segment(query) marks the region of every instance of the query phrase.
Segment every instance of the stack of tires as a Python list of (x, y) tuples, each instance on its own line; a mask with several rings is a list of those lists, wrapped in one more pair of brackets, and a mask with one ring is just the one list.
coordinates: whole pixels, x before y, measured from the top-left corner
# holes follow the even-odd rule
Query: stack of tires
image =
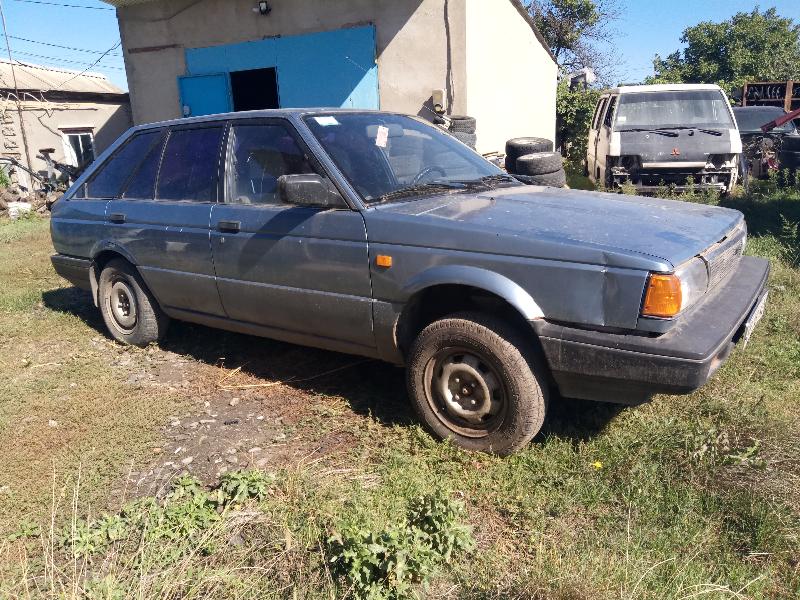
[(449, 118), (449, 132), (457, 139), (474, 150), (476, 147), (477, 138), (476, 131), (476, 119), (468, 116), (452, 115)]
[(566, 183), (566, 176), (561, 155), (553, 151), (553, 143), (549, 140), (543, 138), (529, 137), (511, 139), (506, 144), (506, 155), (505, 162), (506, 170), (522, 181), (531, 185), (538, 185), (554, 187), (564, 187)]

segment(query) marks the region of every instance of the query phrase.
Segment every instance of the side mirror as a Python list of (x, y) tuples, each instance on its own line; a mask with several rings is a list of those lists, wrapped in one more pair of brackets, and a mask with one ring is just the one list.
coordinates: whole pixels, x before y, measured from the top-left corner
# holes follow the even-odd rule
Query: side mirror
[(283, 175), (278, 178), (278, 189), (281, 202), (300, 206), (326, 208), (341, 208), (346, 206), (344, 199), (328, 179), (315, 174), (304, 174), (300, 175)]

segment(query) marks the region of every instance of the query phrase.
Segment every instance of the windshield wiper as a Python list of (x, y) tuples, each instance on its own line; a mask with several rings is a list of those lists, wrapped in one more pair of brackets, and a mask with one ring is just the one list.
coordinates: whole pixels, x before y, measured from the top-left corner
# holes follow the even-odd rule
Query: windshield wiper
[(667, 130), (673, 128), (631, 128), (629, 129), (623, 129), (618, 131), (623, 132), (641, 132), (656, 133), (668, 137), (678, 137), (679, 134), (672, 131)]
[(672, 127), (664, 127), (663, 130), (694, 130), (702, 132), (711, 135), (718, 136), (716, 137), (723, 136), (721, 132), (714, 130), (705, 128), (688, 126), (674, 126)]
[(517, 179), (511, 175), (505, 174), (494, 174), (470, 180), (456, 180), (451, 183), (456, 183), (471, 187), (479, 187), (484, 186), (489, 187), (493, 184), (500, 183), (520, 183)]
[(428, 183), (414, 185), (396, 190), (382, 195), (371, 201), (381, 203), (403, 198), (427, 193), (444, 192), (464, 189), (465, 185), (461, 182), (432, 182)]

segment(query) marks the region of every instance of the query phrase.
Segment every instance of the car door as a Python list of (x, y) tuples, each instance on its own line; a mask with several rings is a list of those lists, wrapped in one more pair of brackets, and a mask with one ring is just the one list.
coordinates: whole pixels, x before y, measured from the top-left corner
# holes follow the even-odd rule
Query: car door
[(216, 284), (209, 239), (209, 223), (212, 207), (218, 199), (221, 151), (225, 128), (225, 122), (212, 122), (154, 130), (143, 134), (147, 139), (147, 150), (137, 165), (119, 197), (111, 201), (107, 209), (107, 217), (113, 230), (113, 238), (135, 261), (139, 271), (163, 308), (169, 313), (184, 311), (222, 316), (224, 312)]
[(598, 129), (605, 106), (608, 98), (604, 96), (599, 99), (594, 113), (592, 119), (587, 146), (587, 174), (593, 182), (595, 178), (596, 161), (598, 134)]
[(375, 344), (372, 329), (371, 290), (365, 224), (360, 213), (349, 208), (325, 209), (281, 204), (278, 192), (278, 177), (285, 175), (321, 172), (292, 125), (284, 119), (249, 119), (231, 122), (227, 146), (225, 201), (214, 208), (211, 221), (211, 239), (218, 286), (225, 311), (230, 319), (270, 328), (272, 337), (314, 343), (312, 338), (324, 339), (362, 348), (373, 348)]
[(597, 184), (605, 185), (606, 181), (606, 171), (611, 142), (612, 132), (612, 128), (618, 96), (612, 96), (607, 100), (607, 105), (600, 124), (597, 136), (596, 147), (595, 175)]

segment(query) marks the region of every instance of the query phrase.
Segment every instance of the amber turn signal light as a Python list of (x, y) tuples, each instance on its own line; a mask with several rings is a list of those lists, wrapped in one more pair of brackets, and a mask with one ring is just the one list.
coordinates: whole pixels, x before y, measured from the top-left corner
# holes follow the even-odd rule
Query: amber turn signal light
[(380, 267), (389, 268), (393, 266), (393, 260), (391, 256), (387, 255), (377, 255), (376, 260), (376, 265)]
[(651, 274), (649, 279), (642, 310), (642, 315), (646, 316), (668, 318), (680, 313), (682, 302), (681, 280), (674, 274)]

